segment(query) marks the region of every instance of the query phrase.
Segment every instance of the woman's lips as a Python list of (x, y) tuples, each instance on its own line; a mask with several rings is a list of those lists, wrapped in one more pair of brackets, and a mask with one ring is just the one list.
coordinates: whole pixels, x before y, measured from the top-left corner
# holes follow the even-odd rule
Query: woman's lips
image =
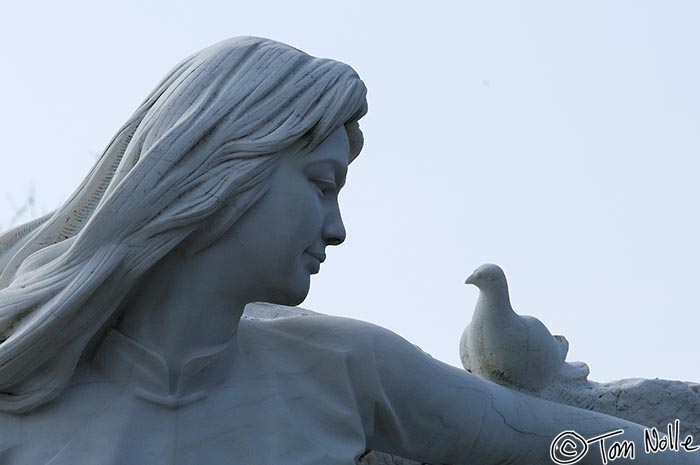
[(308, 250), (306, 250), (306, 253), (310, 255), (320, 262), (318, 263), (322, 263), (325, 261), (326, 257), (325, 253), (321, 252), (321, 253)]
[(313, 259), (312, 264), (311, 273), (314, 274), (318, 273), (320, 269), (320, 264), (324, 261), (326, 257), (324, 253), (313, 252), (308, 250), (304, 252)]

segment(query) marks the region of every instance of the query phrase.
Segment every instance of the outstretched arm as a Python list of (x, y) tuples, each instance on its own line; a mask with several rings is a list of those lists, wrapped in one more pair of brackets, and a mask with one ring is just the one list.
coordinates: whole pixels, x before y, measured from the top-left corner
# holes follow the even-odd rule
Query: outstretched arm
[[(648, 455), (644, 451), (643, 428), (636, 424), (602, 414), (546, 401), (491, 383), (467, 372), (439, 362), (388, 330), (372, 326), (363, 330), (364, 353), (363, 361), (367, 378), (364, 404), (372, 407), (363, 413), (369, 448), (428, 463), (463, 464), (511, 464), (540, 465), (556, 463), (550, 459), (550, 447), (556, 436), (567, 430), (574, 431), (578, 436), (570, 434), (566, 450), (570, 452), (569, 460), (575, 458), (574, 445), (583, 446), (581, 438), (589, 440), (607, 433), (618, 434), (589, 444), (587, 454), (579, 461), (567, 463), (594, 464), (605, 463), (601, 454), (601, 445), (610, 460), (634, 448), (634, 464), (700, 464), (700, 453), (669, 452)], [(564, 445), (567, 438), (562, 438), (559, 444)], [(622, 441), (631, 441), (632, 447)], [(618, 458), (617, 463), (626, 462)]]

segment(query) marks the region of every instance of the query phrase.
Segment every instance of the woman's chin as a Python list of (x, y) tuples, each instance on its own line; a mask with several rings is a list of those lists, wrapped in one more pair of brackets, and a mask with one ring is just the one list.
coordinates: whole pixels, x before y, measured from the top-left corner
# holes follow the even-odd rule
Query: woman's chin
[(265, 301), (274, 304), (290, 306), (296, 306), (302, 303), (306, 298), (309, 292), (310, 284), (308, 274), (305, 283), (298, 283), (295, 285), (286, 287), (285, 289), (277, 289), (270, 293), (268, 297)]
[(268, 303), (271, 303), (279, 305), (292, 306), (297, 306), (303, 302), (307, 294), (302, 295), (304, 296), (298, 295), (286, 295), (282, 296), (277, 294), (274, 298), (268, 300)]

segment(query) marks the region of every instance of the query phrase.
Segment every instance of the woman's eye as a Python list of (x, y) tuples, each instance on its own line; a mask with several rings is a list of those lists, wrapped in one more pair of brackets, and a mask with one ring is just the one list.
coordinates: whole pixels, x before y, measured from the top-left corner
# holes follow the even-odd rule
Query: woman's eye
[(315, 178), (311, 180), (313, 184), (317, 189), (322, 196), (329, 190), (331, 190), (337, 187), (335, 181), (331, 179)]

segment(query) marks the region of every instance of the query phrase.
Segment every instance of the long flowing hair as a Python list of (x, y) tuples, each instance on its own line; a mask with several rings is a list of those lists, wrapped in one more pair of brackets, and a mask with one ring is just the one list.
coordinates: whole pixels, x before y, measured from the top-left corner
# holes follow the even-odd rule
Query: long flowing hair
[(315, 58), (286, 45), (266, 39), (245, 37), (226, 40), (192, 55), (176, 66), (161, 82), (114, 137), (95, 166), (71, 197), (55, 212), (0, 235), (0, 411), (23, 413), (54, 398), (66, 386), (89, 342), (112, 321), (121, 301), (147, 270), (185, 239), (200, 249), (213, 242), (267, 191), (269, 178), (276, 165), (280, 150), (294, 147), (303, 152), (312, 150), (338, 127), (347, 127), (353, 157), (361, 149), (361, 134), (357, 122), (366, 112), (366, 88), (352, 68), (339, 62)]

